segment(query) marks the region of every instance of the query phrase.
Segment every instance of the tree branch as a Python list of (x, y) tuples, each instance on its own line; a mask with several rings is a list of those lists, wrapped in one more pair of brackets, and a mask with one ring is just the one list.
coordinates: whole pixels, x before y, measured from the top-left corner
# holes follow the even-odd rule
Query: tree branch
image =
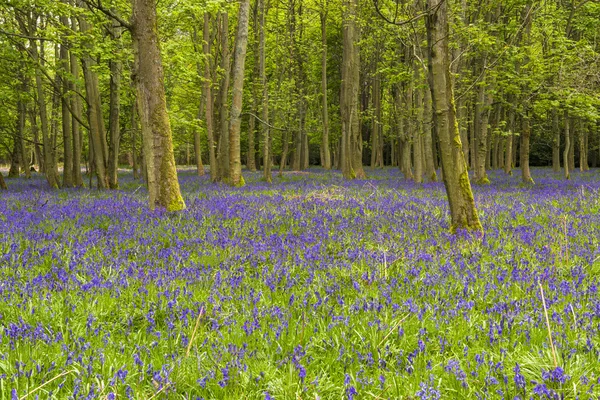
[(133, 26), (130, 22), (126, 21), (114, 12), (113, 11), (102, 6), (101, 0), (97, 0), (97, 3), (92, 0), (81, 0), (89, 7), (91, 7), (103, 13), (110, 18), (119, 23), (123, 27), (132, 32)]

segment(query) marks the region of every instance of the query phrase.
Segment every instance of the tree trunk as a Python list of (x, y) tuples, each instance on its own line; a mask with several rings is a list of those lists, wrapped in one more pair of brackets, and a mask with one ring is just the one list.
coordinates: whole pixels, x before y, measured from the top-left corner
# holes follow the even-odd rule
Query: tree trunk
[(587, 140), (588, 132), (587, 125), (584, 120), (580, 123), (579, 138), (579, 145), (580, 167), (580, 171), (583, 172), (589, 170), (587, 158)]
[(427, 0), (428, 9), (432, 11), (428, 15), (426, 21), (429, 50), (429, 77), (433, 103), (434, 121), (440, 145), (443, 178), (450, 207), (451, 221), (451, 230), (464, 229), (483, 232), (482, 227), (478, 217), (472, 192), (456, 119), (456, 114), (449, 67), (449, 34), (447, 2), (443, 0)]
[(132, 33), (134, 48), (134, 60), (135, 82), (137, 91), (138, 113), (140, 118), (148, 185), (150, 208), (163, 207), (168, 211), (177, 211), (186, 208), (180, 192), (173, 150), (170, 122), (168, 117), (164, 86), (164, 77), (159, 43), (157, 34), (156, 11), (156, 2), (152, 0), (133, 0), (132, 15), (133, 26)]
[[(202, 160), (201, 140), (200, 131), (198, 128), (194, 128), (193, 136), (194, 140), (194, 155), (196, 167), (196, 172), (197, 176), (204, 176), (205, 174), (204, 166)], [(198, 111), (197, 119), (201, 120), (203, 114), (205, 114), (204, 107), (208, 106), (207, 94), (203, 90), (201, 104)], [(187, 149), (187, 163), (189, 166), (189, 143)]]
[(329, 145), (329, 129), (328, 106), (327, 79), (327, 32), (326, 28), (327, 14), (327, 9), (326, 11), (327, 4), (324, 4), (324, 11), (320, 13), (321, 23), (322, 57), (321, 64), (321, 75), (322, 97), (322, 109), (323, 129), (321, 146), (323, 158), (322, 161), (322, 165), (326, 170), (331, 169), (331, 155)]
[[(509, 110), (509, 119), (508, 124), (509, 132), (506, 138), (505, 160), (504, 163), (504, 172), (509, 175), (512, 175), (513, 159), (513, 140), (515, 125), (515, 112), (512, 106)], [(511, 100), (509, 96), (509, 101)]]
[(133, 179), (136, 180), (140, 178), (139, 167), (138, 163), (137, 138), (138, 129), (136, 115), (136, 105), (134, 99), (134, 103), (132, 106), (130, 118), (131, 122), (132, 144), (132, 152), (133, 156), (132, 159)]
[[(83, 143), (79, 120), (82, 120), (82, 106), (81, 99), (78, 93), (78, 88), (77, 83), (80, 77), (80, 69), (77, 57), (72, 51), (70, 54), (70, 61), (71, 73), (73, 81), (70, 85), (70, 89), (74, 92), (71, 96), (71, 107), (72, 113), (71, 130), (73, 150), (73, 183), (75, 187), (83, 187), (83, 180), (81, 170), (82, 147)], [(76, 32), (76, 23), (74, 17), (71, 21), (71, 26), (74, 32)]]
[(228, 15), (226, 12), (220, 12), (220, 26), (219, 33), (221, 49), (221, 68), (223, 72), (223, 76), (219, 90), (220, 120), (220, 131), (219, 136), (217, 157), (218, 169), (218, 181), (229, 181), (230, 175), (229, 162), (229, 107), (228, 103), (231, 67), (230, 62), (229, 40), (228, 36), (229, 32)]
[(4, 178), (1, 172), (0, 173), (0, 190), (7, 190), (7, 186), (5, 182)]
[[(40, 115), (43, 147), (43, 162), (46, 179), (51, 188), (58, 188), (58, 178), (56, 174), (54, 155), (52, 143), (49, 133), (48, 120), (45, 97), (44, 89), (43, 85), (40, 61), (36, 39), (30, 39), (30, 50), (33, 61), (36, 66), (35, 77), (37, 93), (38, 110)], [(35, 32), (35, 16), (30, 29), (31, 32)]]
[(552, 164), (554, 172), (560, 172), (561, 167), (560, 164), (560, 137), (561, 137), (559, 125), (559, 116), (557, 111), (553, 109), (552, 116), (552, 128), (553, 132), (552, 155)]
[(570, 118), (566, 110), (564, 113), (564, 119), (565, 141), (565, 146), (563, 155), (564, 175), (565, 179), (570, 179), (570, 167), (569, 156), (571, 148), (571, 143), (570, 122)]
[(487, 147), (488, 137), (488, 126), (490, 110), (489, 110), (492, 100), (484, 85), (480, 85), (478, 91), (477, 100), (474, 107), (475, 117), (474, 127), (476, 132), (477, 148), (477, 165), (475, 171), (475, 178), (478, 184), (489, 184), (490, 182), (487, 176), (486, 170), (488, 146)]
[[(422, 106), (425, 103), (421, 97), (421, 90), (417, 88), (413, 90), (414, 96), (414, 103), (413, 107), (416, 111), (416, 115), (414, 115), (416, 122), (416, 128), (414, 132), (413, 141), (415, 174), (414, 175), (414, 180), (417, 184), (423, 182), (423, 153), (422, 146), (423, 148), (423, 129), (424, 131), (423, 116), (424, 110)], [(421, 81), (418, 67), (414, 66), (414, 77), (416, 83)]]
[(279, 171), (279, 176), (282, 176), (283, 172), (283, 171), (286, 167), (289, 149), (289, 143), (288, 130), (286, 129), (282, 134), (282, 154), (280, 162)]
[[(35, 106), (31, 108), (29, 113), (30, 123), (32, 131), (32, 134), (34, 142), (34, 155), (35, 161), (38, 166), (38, 172), (43, 173), (45, 172), (44, 168), (43, 159), (43, 151), (39, 141), (39, 128), (37, 123), (36, 112), (36, 108)], [(34, 93), (34, 97), (37, 104), (37, 97)]]
[[(109, 126), (110, 144), (108, 155), (108, 171), (107, 171), (109, 186), (112, 189), (118, 189), (118, 161), (120, 145), (120, 97), (121, 75), (121, 62), (116, 58), (109, 60), (110, 76)], [(110, 30), (113, 41), (119, 41), (121, 36), (121, 29), (115, 20)]]
[(575, 133), (577, 129), (577, 119), (573, 117), (572, 126), (570, 130), (569, 128), (569, 142), (570, 142), (568, 158), (569, 166), (569, 171), (574, 171), (575, 169), (575, 153), (574, 151), (576, 143), (575, 140)]
[[(20, 95), (19, 97), (17, 106), (18, 118), (18, 123), (17, 132), (19, 136), (16, 140), (19, 140), (20, 153), (21, 157), (20, 162), (22, 171), (27, 179), (31, 179), (30, 165), (27, 154), (27, 148), (25, 138), (25, 128), (27, 116), (27, 103)], [(24, 74), (20, 74), (21, 88), (20, 87), (22, 93), (28, 93), (28, 81)]]
[[(71, 122), (72, 117), (69, 108), (69, 96), (68, 94), (70, 87), (68, 76), (70, 73), (70, 59), (68, 46), (66, 42), (66, 38), (63, 38), (63, 43), (60, 44), (60, 56), (59, 60), (61, 88), (61, 100), (62, 124), (64, 157), (63, 162), (63, 187), (74, 187), (73, 164), (73, 151)], [(65, 27), (69, 27), (69, 21), (67, 16), (60, 16), (60, 23)]]
[(522, 123), (522, 127), (520, 149), (520, 165), (522, 173), (522, 179), (523, 183), (534, 183), (534, 182), (531, 176), (529, 164), (530, 141), (531, 131), (531, 127), (529, 117), (527, 114), (523, 116)]
[[(432, 111), (432, 107), (431, 92), (428, 85), (424, 89), (424, 132), (423, 140), (424, 146), (425, 172), (428, 180), (435, 183), (438, 180), (433, 157), (433, 151), (434, 145), (433, 141), (432, 122), (433, 118)], [(469, 156), (467, 150), (467, 154), (465, 157)]]
[(265, 34), (264, 30), (266, 9), (265, 2), (267, 0), (259, 0), (259, 70), (260, 82), (262, 93), (262, 118), (261, 129), (263, 141), (263, 176), (266, 181), (270, 183), (272, 180), (272, 174), (271, 169), (272, 165), (271, 154), (272, 151), (271, 140), (269, 128), (269, 115), (268, 92), (268, 88), (266, 78), (265, 42)]
[(210, 34), (210, 14), (206, 11), (204, 14), (203, 33), (203, 54), (205, 58), (204, 63), (203, 92), (205, 119), (209, 152), (209, 161), (211, 180), (213, 183), (218, 179), (217, 160), (215, 150), (214, 125), (213, 117), (214, 113), (213, 106), (212, 81), (211, 72), (211, 64), (210, 60), (211, 54), (211, 44), (212, 42)]
[(342, 141), (341, 164), (343, 176), (347, 179), (357, 178), (362, 179), (366, 177), (362, 164), (362, 137), (359, 124), (359, 69), (360, 61), (358, 47), (359, 36), (357, 20), (357, 0), (343, 0), (343, 24), (342, 83), (340, 100), (342, 131)]
[(229, 147), (230, 153), (229, 157), (230, 165), (230, 183), (234, 186), (243, 186), (245, 183), (242, 176), (241, 169), (240, 131), (241, 125), (242, 99), (244, 78), (245, 62), (248, 38), (249, 8), (249, 0), (242, 0), (240, 4), (233, 67), (233, 79), (232, 86), (233, 92), (229, 136)]
[[(90, 163), (93, 163), (93, 169), (97, 176), (98, 180), (98, 187), (104, 189), (109, 187), (107, 172), (106, 168), (108, 157), (106, 139), (106, 134), (102, 112), (101, 101), (99, 89), (98, 77), (96, 73), (93, 69), (96, 63), (89, 54), (84, 54), (82, 60), (83, 71), (86, 90), (86, 98), (88, 105), (88, 118), (90, 141), (90, 153), (93, 153), (93, 158), (90, 158)], [(81, 15), (79, 18), (80, 31), (85, 34), (90, 29), (90, 25)]]

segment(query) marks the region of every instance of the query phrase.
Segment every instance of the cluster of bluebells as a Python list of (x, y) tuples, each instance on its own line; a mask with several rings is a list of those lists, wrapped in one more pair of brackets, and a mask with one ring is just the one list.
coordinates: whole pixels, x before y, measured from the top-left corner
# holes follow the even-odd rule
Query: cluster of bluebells
[[(147, 210), (144, 190), (129, 177), (122, 177), (122, 191), (102, 192), (87, 189), (48, 191), (42, 178), (9, 181), (10, 190), (0, 196), (0, 398), (21, 398), (42, 385), (39, 398), (103, 399), (108, 398), (244, 398), (267, 399), (308, 398), (525, 399), (592, 398), (600, 396), (600, 280), (600, 177), (594, 172), (574, 175), (568, 183), (548, 171), (534, 170), (535, 187), (518, 186), (518, 178), (492, 174), (492, 186), (474, 186), (475, 198), (486, 233), (483, 238), (449, 234), (447, 201), (442, 183), (409, 184), (396, 170), (374, 170), (370, 180), (346, 182), (337, 173), (315, 170), (308, 174), (287, 174), (270, 185), (260, 181), (258, 174), (247, 174), (245, 188), (219, 186), (185, 171), (179, 177), (188, 209), (178, 214)], [(550, 344), (540, 289), (542, 285), (554, 346)]]

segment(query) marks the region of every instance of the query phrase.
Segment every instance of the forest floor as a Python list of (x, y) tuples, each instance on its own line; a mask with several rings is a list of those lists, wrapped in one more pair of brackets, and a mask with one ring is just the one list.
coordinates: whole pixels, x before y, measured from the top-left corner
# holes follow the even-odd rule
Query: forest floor
[(245, 173), (246, 186), (238, 189), (209, 183), (209, 176), (198, 178), (189, 170), (179, 174), (187, 210), (176, 214), (148, 210), (146, 190), (129, 175), (120, 176), (122, 190), (101, 192), (87, 189), (47, 190), (43, 178), (7, 180), (9, 191), (0, 193), (0, 398), (105, 399), (428, 399), (599, 398), (600, 389), (600, 172), (574, 173), (570, 182), (546, 169), (533, 169), (534, 186), (521, 186), (518, 172), (513, 177), (491, 172), (491, 186), (473, 186), (485, 234), (482, 238), (448, 234), (448, 207), (442, 183), (415, 184), (404, 181), (396, 169), (368, 171), (371, 180), (346, 182), (339, 174), (316, 169), (306, 173), (287, 173), (270, 185), (260, 181), (260, 173)]

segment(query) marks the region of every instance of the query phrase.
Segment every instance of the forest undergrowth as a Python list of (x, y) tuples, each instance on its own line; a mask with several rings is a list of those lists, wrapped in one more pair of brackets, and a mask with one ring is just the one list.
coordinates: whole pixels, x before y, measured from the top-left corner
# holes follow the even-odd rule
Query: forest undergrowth
[(396, 169), (366, 170), (371, 179), (345, 182), (339, 173), (312, 168), (308, 173), (286, 173), (270, 184), (260, 181), (260, 173), (244, 172), (245, 188), (217, 185), (189, 170), (179, 172), (186, 211), (174, 214), (146, 209), (147, 193), (141, 184), (125, 174), (120, 177), (122, 190), (106, 192), (86, 189), (47, 190), (43, 177), (10, 180), (10, 190), (0, 195), (0, 398), (5, 399), (437, 399), (591, 399), (600, 397), (600, 172), (574, 173), (570, 182), (546, 169), (533, 169), (534, 185), (521, 185), (519, 176), (490, 173), (491, 185), (474, 185), (475, 198), (486, 235), (449, 234), (447, 201), (442, 183), (415, 184), (404, 181)]

